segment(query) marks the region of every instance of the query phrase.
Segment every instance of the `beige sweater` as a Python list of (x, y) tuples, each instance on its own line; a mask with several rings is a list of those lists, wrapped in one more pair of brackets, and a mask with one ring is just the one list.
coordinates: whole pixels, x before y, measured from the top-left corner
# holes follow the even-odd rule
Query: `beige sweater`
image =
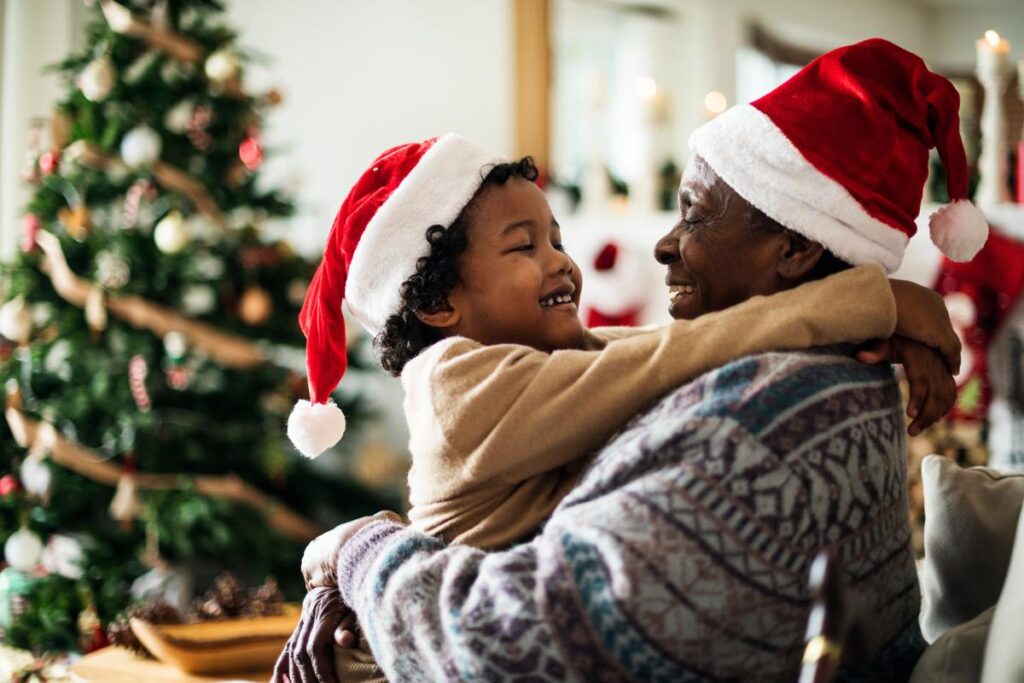
[(888, 337), (896, 326), (895, 302), (886, 276), (875, 266), (863, 266), (768, 297), (756, 297), (729, 309), (651, 330), (598, 329), (587, 336), (586, 349), (543, 352), (525, 346), (508, 344), (485, 346), (463, 337), (448, 338), (431, 346), (407, 364), (401, 377), (406, 396), (404, 407), (411, 435), (410, 521), (418, 530), (439, 536), (450, 543), (465, 543), (489, 550), (507, 545), (532, 534), (571, 488), (589, 455), (634, 416), (668, 391), (730, 361), (769, 350), (810, 347)]

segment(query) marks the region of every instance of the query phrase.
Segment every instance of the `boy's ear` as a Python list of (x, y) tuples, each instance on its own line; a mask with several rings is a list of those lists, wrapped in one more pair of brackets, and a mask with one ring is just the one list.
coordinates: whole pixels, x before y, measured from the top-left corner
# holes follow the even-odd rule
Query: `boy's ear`
[(777, 268), (780, 277), (787, 280), (801, 280), (818, 263), (824, 252), (824, 247), (820, 244), (788, 229), (783, 232)]
[(448, 308), (434, 312), (417, 311), (415, 314), (420, 321), (429, 326), (443, 329), (452, 327), (458, 323), (460, 319), (460, 315), (456, 309), (449, 306)]

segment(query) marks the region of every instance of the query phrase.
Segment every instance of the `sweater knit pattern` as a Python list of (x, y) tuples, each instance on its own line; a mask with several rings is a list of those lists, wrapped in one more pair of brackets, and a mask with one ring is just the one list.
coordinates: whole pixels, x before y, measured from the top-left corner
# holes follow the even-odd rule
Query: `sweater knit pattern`
[(795, 679), (809, 607), (807, 579), (811, 562), (822, 547), (832, 547), (841, 560), (856, 601), (871, 614), (886, 671), (845, 672), (849, 680), (904, 680), (922, 646), (916, 624), (920, 597), (909, 542), (903, 408), (891, 368), (861, 365), (833, 348), (814, 351), (764, 354), (736, 361), (675, 391), (624, 428), (599, 453), (535, 540), (506, 551), (488, 553), (468, 547), (451, 547), (409, 529), (369, 527), (343, 550), (340, 586), (346, 601), (357, 609), (375, 655), (390, 680), (673, 681), (779, 681)]

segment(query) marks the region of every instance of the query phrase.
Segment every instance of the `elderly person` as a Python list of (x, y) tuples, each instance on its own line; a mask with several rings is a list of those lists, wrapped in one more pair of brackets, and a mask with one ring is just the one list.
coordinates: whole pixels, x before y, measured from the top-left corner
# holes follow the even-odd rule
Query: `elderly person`
[[(923, 645), (918, 628), (919, 594), (909, 539), (903, 418), (899, 393), (890, 367), (857, 363), (848, 348), (825, 348), (808, 352), (769, 353), (734, 362), (674, 391), (627, 426), (601, 450), (534, 540), (496, 553), (446, 544), (381, 515), (343, 525), (312, 543), (302, 564), (310, 591), (301, 623), (282, 662), (304, 680), (332, 680), (324, 660), (314, 655), (329, 646), (341, 599), (351, 606), (384, 672), (392, 680), (792, 680), (799, 665), (808, 606), (807, 573), (816, 551), (828, 546), (840, 557), (857, 600), (871, 615), (881, 654), (860, 676), (873, 681), (905, 679)], [(763, 100), (733, 110), (698, 130), (680, 192), (681, 220), (656, 246), (655, 256), (667, 269), (673, 317), (691, 318), (865, 262), (895, 269), (913, 227), (930, 146), (937, 146), (945, 163), (951, 198), (961, 201), (966, 194), (966, 165), (956, 129), (956, 97), (949, 83), (928, 72), (919, 59), (884, 41), (869, 41), (825, 55)], [(933, 223), (933, 237), (952, 256), (969, 257), (984, 239), (972, 207), (957, 201)], [(872, 352), (880, 360), (918, 352), (911, 343), (897, 339)], [(948, 401), (951, 386), (925, 401)]]

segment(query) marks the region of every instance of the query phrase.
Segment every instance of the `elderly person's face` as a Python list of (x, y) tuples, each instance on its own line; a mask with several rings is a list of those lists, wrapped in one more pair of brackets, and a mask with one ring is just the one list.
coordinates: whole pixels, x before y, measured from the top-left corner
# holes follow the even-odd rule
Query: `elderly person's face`
[(680, 188), (680, 220), (655, 246), (655, 258), (667, 267), (666, 283), (670, 286), (670, 313), (674, 319), (692, 319), (708, 312), (725, 309), (756, 295), (768, 295), (794, 286), (818, 259), (822, 251), (821, 246), (789, 231), (760, 226), (767, 222), (753, 206), (726, 184), (702, 158), (693, 155), (687, 165)]

